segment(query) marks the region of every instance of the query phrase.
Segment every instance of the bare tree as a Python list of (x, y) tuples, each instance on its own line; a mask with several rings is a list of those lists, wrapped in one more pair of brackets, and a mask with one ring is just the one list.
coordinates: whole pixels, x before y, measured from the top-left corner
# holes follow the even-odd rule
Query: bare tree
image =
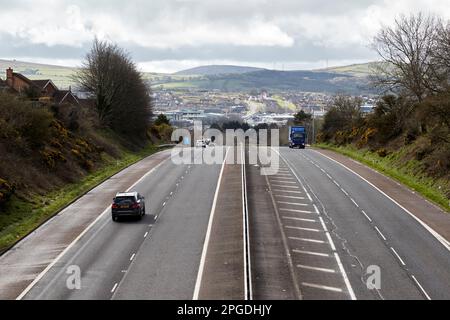
[(436, 72), (438, 76), (438, 80), (443, 90), (448, 90), (450, 86), (449, 84), (450, 76), (450, 23), (448, 22), (447, 24), (441, 23), (438, 28), (437, 34), (437, 38), (436, 47), (433, 51), (432, 55), (433, 59), (433, 63), (435, 66)]
[(373, 43), (373, 47), (378, 53), (384, 62), (376, 65), (376, 75), (373, 80), (375, 85), (383, 87), (393, 91), (405, 91), (406, 94), (410, 95), (420, 102), (425, 98), (427, 94), (436, 90), (435, 83), (435, 71), (433, 61), (433, 51), (435, 50), (438, 37), (438, 30), (441, 23), (439, 19), (434, 16), (425, 16), (422, 14), (408, 16), (403, 16), (396, 19), (394, 27), (384, 27), (374, 39)]
[(76, 76), (76, 80), (84, 91), (90, 94), (94, 101), (97, 113), (99, 118), (103, 124), (110, 127), (115, 131), (119, 133), (136, 137), (144, 137), (149, 126), (152, 112), (152, 101), (150, 95), (150, 90), (144, 81), (128, 54), (116, 45), (100, 41), (96, 39), (91, 50), (87, 55), (83, 66)]

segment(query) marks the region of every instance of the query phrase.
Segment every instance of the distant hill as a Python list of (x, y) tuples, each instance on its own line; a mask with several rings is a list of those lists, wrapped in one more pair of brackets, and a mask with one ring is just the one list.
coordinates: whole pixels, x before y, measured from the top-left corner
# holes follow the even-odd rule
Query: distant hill
[[(253, 89), (263, 89), (283, 91), (295, 91), (356, 94), (371, 93), (371, 89), (367, 87), (368, 82), (369, 64), (362, 64), (315, 71), (276, 71), (249, 67), (229, 66), (207, 66), (190, 69), (174, 74), (143, 73), (143, 77), (157, 90), (161, 88), (179, 90), (192, 89), (229, 91), (227, 92), (249, 91)], [(15, 71), (23, 74), (31, 79), (51, 79), (56, 85), (62, 89), (75, 86), (72, 77), (78, 69), (74, 68), (15, 61), (0, 60), (0, 78), (4, 79), (7, 67), (13, 67)], [(192, 72), (202, 73), (204, 74), (189, 74)]]
[(185, 70), (175, 73), (175, 75), (183, 75), (181, 76), (190, 75), (203, 75), (201, 76), (210, 75), (236, 74), (241, 74), (258, 71), (264, 70), (265, 69), (258, 68), (241, 66), (223, 65), (212, 65), (208, 66), (202, 66), (189, 69)]
[(324, 93), (341, 93), (356, 94), (371, 93), (371, 89), (368, 86), (368, 79), (365, 77), (342, 73), (319, 71), (287, 71), (261, 70), (259, 71), (250, 72), (239, 74), (230, 74), (208, 75), (195, 78), (180, 80), (173, 79), (165, 83), (153, 83), (154, 88), (176, 89), (181, 90), (187, 89), (218, 90), (227, 92), (240, 91), (249, 91), (253, 89), (263, 89), (283, 91), (326, 92)]
[(363, 77), (367, 77), (371, 75), (375, 66), (381, 62), (368, 62), (370, 63), (356, 64), (346, 66), (334, 67), (329, 67), (331, 68), (317, 70), (317, 71), (328, 72), (338, 73), (345, 74), (349, 74), (354, 76)]

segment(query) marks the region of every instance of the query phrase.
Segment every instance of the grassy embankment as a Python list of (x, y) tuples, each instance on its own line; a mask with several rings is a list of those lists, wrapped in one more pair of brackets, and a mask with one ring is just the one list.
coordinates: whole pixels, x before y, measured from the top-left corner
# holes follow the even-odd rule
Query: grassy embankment
[(138, 152), (132, 152), (125, 149), (121, 151), (121, 157), (116, 159), (104, 154), (104, 165), (98, 169), (84, 177), (79, 181), (65, 186), (43, 196), (37, 195), (27, 201), (22, 200), (17, 197), (13, 196), (4, 209), (0, 217), (0, 253), (7, 249), (55, 214), (87, 192), (122, 170), (131, 165), (160, 150), (162, 150), (153, 145), (150, 145)]
[(388, 176), (410, 188), (448, 212), (450, 212), (450, 202), (446, 194), (450, 188), (450, 181), (443, 179), (434, 179), (423, 174), (421, 161), (413, 160), (404, 161), (404, 154), (408, 151), (404, 148), (392, 153), (385, 157), (381, 157), (377, 154), (366, 149), (360, 149), (350, 146), (337, 146), (329, 144), (317, 144), (316, 147), (333, 151), (344, 155), (362, 163), (374, 169), (383, 174)]

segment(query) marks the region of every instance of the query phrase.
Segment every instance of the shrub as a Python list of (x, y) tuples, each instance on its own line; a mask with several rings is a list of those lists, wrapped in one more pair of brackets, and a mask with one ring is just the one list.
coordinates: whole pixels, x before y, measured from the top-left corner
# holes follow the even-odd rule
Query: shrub
[(15, 187), (9, 183), (5, 180), (0, 178), (0, 206), (1, 206), (7, 202), (15, 192)]
[(34, 106), (29, 102), (20, 100), (18, 97), (7, 93), (0, 93), (0, 137), (2, 137), (10, 140), (13, 144), (15, 139), (19, 139), (23, 138), (32, 148), (38, 147), (44, 144), (48, 139), (50, 135), (50, 131), (49, 128), (53, 121), (53, 117), (51, 113), (46, 107), (40, 106)]
[(380, 148), (382, 149), (378, 149), (376, 153), (377, 153), (378, 156), (384, 158), (388, 155), (388, 151), (384, 148)]

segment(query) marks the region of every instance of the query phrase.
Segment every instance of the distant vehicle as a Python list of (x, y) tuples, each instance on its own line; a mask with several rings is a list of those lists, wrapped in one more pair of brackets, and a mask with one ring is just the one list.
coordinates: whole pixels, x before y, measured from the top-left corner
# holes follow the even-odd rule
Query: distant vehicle
[(118, 221), (120, 217), (125, 217), (123, 216), (132, 217), (136, 217), (141, 220), (146, 213), (145, 198), (135, 191), (131, 193), (117, 193), (116, 197), (113, 199), (112, 210), (112, 217), (113, 221)]
[(207, 143), (203, 140), (197, 140), (196, 143), (196, 147), (206, 148), (207, 147)]
[(289, 128), (289, 139), (290, 143), (289, 147), (292, 148), (306, 149), (306, 139), (307, 135), (306, 132), (306, 128), (303, 126), (294, 126)]

